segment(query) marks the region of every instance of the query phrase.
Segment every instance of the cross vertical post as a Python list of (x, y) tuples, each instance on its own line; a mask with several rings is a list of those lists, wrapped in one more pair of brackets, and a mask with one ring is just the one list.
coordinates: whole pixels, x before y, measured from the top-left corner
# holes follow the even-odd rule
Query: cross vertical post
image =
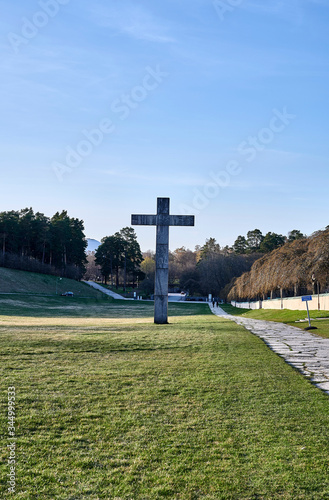
[(168, 288), (169, 266), (169, 225), (161, 225), (161, 216), (169, 215), (169, 198), (157, 198), (157, 210), (158, 222), (156, 230), (156, 269), (155, 278), (154, 309), (154, 322), (157, 324), (164, 324), (168, 323)]

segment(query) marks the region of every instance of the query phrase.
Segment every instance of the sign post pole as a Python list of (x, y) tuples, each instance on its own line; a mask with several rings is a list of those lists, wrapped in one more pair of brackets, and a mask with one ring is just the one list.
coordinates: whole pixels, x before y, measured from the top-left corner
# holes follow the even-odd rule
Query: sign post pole
[(315, 327), (311, 326), (311, 321), (309, 312), (308, 301), (312, 301), (312, 296), (303, 296), (302, 299), (303, 302), (306, 302), (307, 311), (308, 319), (309, 326), (304, 329), (307, 330), (317, 329), (317, 327)]
[(308, 316), (309, 327), (311, 327), (311, 323), (310, 316), (309, 312), (308, 301), (306, 301), (307, 312)]

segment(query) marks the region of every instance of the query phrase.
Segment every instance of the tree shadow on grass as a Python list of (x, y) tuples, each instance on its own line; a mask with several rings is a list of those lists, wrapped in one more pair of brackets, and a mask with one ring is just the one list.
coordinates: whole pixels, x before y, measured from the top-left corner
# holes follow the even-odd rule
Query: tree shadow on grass
[(239, 316), (244, 314), (250, 310), (247, 309), (237, 308), (229, 304), (221, 304), (220, 307), (227, 313), (235, 316)]
[[(106, 297), (99, 299), (95, 299), (76, 297), (66, 297), (54, 296), (46, 297), (23, 295), (0, 295), (0, 316), (43, 318), (119, 318), (134, 319), (149, 318), (153, 317), (154, 311), (154, 303), (151, 301), (134, 301), (116, 300)], [(209, 308), (204, 304), (169, 304), (169, 316), (186, 316), (210, 314)]]

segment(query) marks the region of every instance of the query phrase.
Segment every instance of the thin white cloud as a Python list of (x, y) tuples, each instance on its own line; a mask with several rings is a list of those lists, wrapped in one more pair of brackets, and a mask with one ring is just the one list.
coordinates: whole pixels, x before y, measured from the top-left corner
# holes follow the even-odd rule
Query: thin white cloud
[(169, 27), (155, 17), (152, 13), (141, 6), (128, 2), (122, 2), (115, 7), (112, 5), (107, 5), (93, 4), (90, 10), (94, 20), (101, 26), (110, 28), (117, 32), (131, 37), (137, 39), (160, 43), (171, 43), (176, 40), (168, 34)]
[(268, 181), (251, 180), (253, 181), (244, 180), (239, 181), (234, 179), (228, 187), (228, 189), (231, 189), (241, 191), (259, 191), (259, 189), (269, 190), (271, 191), (280, 189), (282, 184)]
[(127, 168), (126, 170), (120, 169), (87, 169), (92, 172), (109, 176), (116, 178), (122, 178), (137, 181), (143, 183), (155, 183), (159, 185), (184, 186), (198, 186), (203, 185), (205, 181), (205, 177), (185, 176), (181, 177), (177, 176), (160, 177), (155, 173), (153, 177), (150, 175), (144, 174), (137, 174), (131, 173)]
[(238, 8), (257, 14), (267, 15), (279, 17), (283, 20), (291, 22), (296, 25), (302, 25), (307, 20), (306, 9), (310, 6), (318, 5), (321, 6), (328, 6), (328, 0), (273, 0), (269, 1), (259, 0), (244, 0)]
[(255, 13), (274, 16), (291, 20), (293, 20), (299, 24), (302, 18), (303, 10), (303, 1), (299, 0), (273, 0), (266, 2), (259, 0), (254, 0), (246, 1), (246, 0), (238, 7), (245, 10)]

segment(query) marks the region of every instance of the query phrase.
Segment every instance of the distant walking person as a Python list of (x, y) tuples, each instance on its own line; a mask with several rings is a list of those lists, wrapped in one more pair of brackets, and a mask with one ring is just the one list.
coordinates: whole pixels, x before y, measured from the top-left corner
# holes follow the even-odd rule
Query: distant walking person
[(216, 300), (216, 305), (217, 309), (219, 306), (219, 302), (220, 301)]
[(212, 304), (214, 308), (215, 306), (215, 301), (216, 300), (212, 299)]

